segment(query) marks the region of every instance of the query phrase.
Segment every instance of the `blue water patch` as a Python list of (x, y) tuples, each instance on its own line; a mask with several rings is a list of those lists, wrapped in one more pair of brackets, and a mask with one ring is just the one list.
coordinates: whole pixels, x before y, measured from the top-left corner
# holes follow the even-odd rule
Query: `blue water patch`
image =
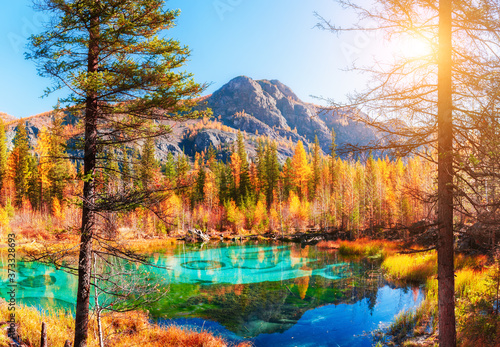
[(354, 304), (325, 305), (306, 312), (292, 328), (282, 333), (262, 334), (253, 340), (256, 347), (263, 346), (351, 346), (372, 346), (373, 340), (369, 333), (374, 330), (388, 325), (400, 311), (417, 308), (423, 299), (422, 293), (415, 300), (413, 292), (402, 289), (395, 289), (385, 286), (378, 291), (375, 307), (371, 310), (369, 299), (364, 299)]
[[(400, 288), (395, 289), (385, 285), (378, 291), (375, 304), (367, 298), (352, 304), (327, 305), (307, 311), (297, 322), (284, 332), (268, 334), (263, 333), (254, 338), (246, 339), (235, 334), (216, 322), (195, 318), (188, 319), (184, 318), (178, 319), (160, 320), (160, 324), (167, 325), (171, 324), (197, 331), (208, 331), (224, 338), (229, 342), (234, 343), (245, 341), (251, 341), (255, 347), (317, 346), (364, 347), (372, 346), (373, 340), (370, 331), (385, 327), (393, 321), (395, 316), (402, 311), (413, 310), (420, 305), (423, 299), (423, 295), (420, 291), (416, 292)], [(267, 324), (267, 322), (260, 322), (256, 324)]]
[(199, 251), (188, 252), (166, 257), (159, 257), (155, 264), (166, 268), (168, 270), (155, 270), (162, 271), (162, 275), (167, 275), (169, 280), (174, 283), (214, 283), (246, 284), (270, 281), (282, 281), (306, 276), (317, 275), (330, 279), (339, 279), (345, 277), (349, 273), (350, 263), (326, 264), (325, 266), (317, 264), (317, 259), (306, 257), (299, 257), (292, 254), (290, 246), (232, 246), (207, 249)]
[[(40, 309), (61, 309), (69, 311), (74, 311), (74, 306), (77, 287), (77, 277), (65, 272), (43, 264), (31, 262), (16, 262), (16, 284), (16, 299), (18, 303), (36, 307)], [(11, 289), (7, 272), (7, 260), (4, 258), (0, 258), (1, 263), (0, 274), (0, 295), (5, 298), (8, 298), (8, 293)]]

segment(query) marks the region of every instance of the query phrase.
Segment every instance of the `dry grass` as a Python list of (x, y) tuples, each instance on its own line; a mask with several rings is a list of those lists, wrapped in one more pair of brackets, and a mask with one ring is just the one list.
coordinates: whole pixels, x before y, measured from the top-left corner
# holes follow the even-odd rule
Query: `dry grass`
[(487, 256), (485, 255), (472, 256), (468, 256), (461, 254), (457, 254), (454, 260), (455, 266), (455, 270), (469, 269), (477, 271), (481, 271), (488, 265), (489, 261)]
[(395, 254), (386, 258), (382, 264), (382, 267), (390, 279), (407, 283), (425, 283), (426, 280), (437, 273), (437, 256), (436, 252), (422, 252), (424, 253), (406, 254)]
[[(488, 268), (478, 271), (474, 261), (478, 259), (473, 257), (470, 261), (471, 267), (456, 271), (455, 284), (456, 302), (457, 332), (457, 345), (462, 346), (500, 346), (500, 317), (494, 312), (495, 293), (495, 283), (491, 281), (497, 270), (495, 267)], [(427, 294), (426, 301), (430, 301), (437, 306), (438, 281), (435, 277), (427, 281)], [(434, 313), (435, 320), (437, 325), (437, 307)]]
[(152, 253), (165, 250), (170, 249), (176, 245), (177, 241), (175, 238), (160, 238), (162, 239), (134, 240), (130, 240), (128, 245), (130, 249), (136, 252), (143, 253)]
[[(143, 346), (158, 347), (215, 347), (230, 346), (227, 342), (207, 332), (200, 333), (173, 326), (164, 328), (151, 323), (146, 313), (138, 311), (133, 312), (105, 314), (102, 319), (104, 340), (106, 346), (121, 347)], [(72, 339), (74, 328), (74, 318), (61, 311), (50, 310), (41, 314), (37, 309), (22, 306), (18, 306), (16, 310), (16, 320), (19, 325), (18, 332), (23, 342), (30, 347), (40, 347), (40, 337), (41, 323), (45, 322), (47, 326), (48, 346), (63, 346), (67, 339)], [(98, 346), (98, 337), (96, 319), (91, 319), (89, 328), (89, 347)], [(7, 303), (3, 300), (0, 304), (0, 320), (7, 321), (9, 313)], [(9, 340), (4, 332), (0, 337), (0, 346), (8, 346)], [(236, 347), (250, 347), (249, 343), (245, 342)]]
[[(409, 254), (394, 254), (386, 258), (381, 266), (386, 272), (389, 278), (406, 283), (425, 283), (431, 277), (437, 274), (437, 253), (433, 251)], [(461, 255), (455, 256), (455, 268), (457, 272), (457, 277), (460, 272), (459, 270), (463, 270), (469, 273), (480, 271), (485, 267), (488, 261), (487, 256), (479, 256), (473, 257)], [(459, 282), (457, 278), (457, 283)]]
[(76, 240), (78, 237), (74, 226), (78, 226), (80, 221), (80, 211), (74, 207), (65, 208), (64, 219), (59, 219), (49, 214), (31, 210), (30, 208), (21, 208), (15, 211), (15, 215), (10, 218), (9, 225), (10, 229), (17, 234), (18, 242), (31, 242), (34, 240), (54, 241), (69, 240)]
[(395, 253), (398, 245), (394, 242), (382, 240), (372, 240), (365, 238), (354, 241), (322, 241), (317, 244), (318, 249), (331, 250), (338, 250), (339, 254), (345, 257), (366, 257), (379, 258), (383, 259), (389, 255)]
[[(496, 288), (495, 278), (500, 278), (500, 271), (498, 266), (486, 266), (488, 259), (484, 256), (470, 257), (459, 255), (455, 258), (455, 281), (457, 332), (457, 346), (500, 346), (500, 316), (495, 314)], [(438, 282), (436, 278), (437, 258), (435, 251), (417, 254), (405, 255), (398, 254), (387, 258), (382, 265), (391, 278), (402, 281), (426, 283), (426, 298), (422, 305), (416, 312), (414, 317), (409, 314), (402, 316), (403, 321), (394, 323), (392, 334), (397, 337), (399, 333), (410, 331), (406, 327), (413, 325), (413, 332), (415, 336), (426, 335), (425, 331), (432, 321), (431, 334), (437, 332), (438, 316), (437, 308), (438, 296)], [(404, 339), (404, 334), (400, 334), (400, 340)], [(411, 340), (406, 346), (413, 346)], [(432, 335), (431, 340), (436, 336)], [(428, 341), (431, 345), (433, 341)]]
[(321, 241), (317, 244), (317, 248), (325, 250), (338, 250), (341, 241), (323, 241), (325, 240)]
[[(74, 320), (72, 316), (68, 316), (64, 311), (50, 310), (42, 315), (38, 310), (19, 305), (17, 305), (15, 313), (16, 315), (16, 321), (19, 325), (17, 333), (21, 336), (23, 342), (29, 346), (39, 347), (40, 343), (40, 337), (41, 323), (44, 322), (47, 324), (49, 330), (48, 337), (48, 346), (63, 346), (65, 341), (72, 335), (74, 328)], [(0, 303), (0, 321), (7, 321), (11, 311), (8, 311), (8, 305), (3, 299)], [(6, 331), (2, 337), (5, 342), (5, 337)], [(2, 346), (8, 346), (8, 344), (2, 344)]]
[[(6, 248), (7, 233), (16, 233), (16, 241), (17, 251), (22, 254), (41, 252), (47, 251), (49, 246), (52, 252), (58, 249), (68, 249), (78, 246), (80, 237), (78, 228), (74, 227), (79, 224), (79, 211), (69, 207), (66, 211), (66, 219), (62, 221), (46, 213), (42, 213), (28, 209), (22, 209), (16, 210), (14, 215), (7, 221), (7, 226), (0, 229), (1, 233), (4, 237), (0, 237), (0, 252)], [(121, 244), (125, 243), (127, 247), (134, 251), (141, 253), (151, 253), (168, 250), (177, 243), (175, 238), (167, 237), (152, 239), (146, 239), (139, 237), (136, 232), (132, 232), (127, 228), (119, 228), (116, 238)]]

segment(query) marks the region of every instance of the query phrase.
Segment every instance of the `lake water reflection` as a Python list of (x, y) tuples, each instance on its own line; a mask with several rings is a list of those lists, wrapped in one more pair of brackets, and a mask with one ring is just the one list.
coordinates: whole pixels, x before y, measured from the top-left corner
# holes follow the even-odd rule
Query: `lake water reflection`
[[(375, 259), (350, 260), (341, 258), (335, 251), (324, 251), (314, 246), (255, 244), (226, 244), (197, 246), (180, 244), (173, 249), (152, 255), (151, 261), (159, 267), (149, 269), (153, 278), (158, 277), (169, 283), (169, 293), (159, 301), (146, 307), (155, 319), (164, 324), (175, 324), (196, 329), (205, 329), (221, 335), (234, 342), (249, 339), (257, 346), (370, 346), (372, 342), (369, 332), (391, 322), (400, 311), (417, 307), (423, 299), (423, 293), (417, 288), (398, 288), (388, 285), (379, 270), (379, 261)], [(57, 307), (73, 310), (77, 279), (61, 271), (38, 264), (20, 264), (19, 266), (18, 297), (22, 303), (44, 307)], [(7, 297), (7, 288), (5, 280), (0, 290), (3, 297)], [(6, 272), (5, 261), (0, 271)], [(2, 273), (2, 280), (8, 277)]]
[(185, 251), (166, 257), (159, 256), (154, 264), (167, 268), (166, 273), (171, 283), (234, 284), (242, 284), (257, 283), (269, 281), (281, 281), (318, 275), (329, 279), (336, 280), (347, 277), (354, 271), (351, 263), (337, 260), (333, 262), (325, 261), (319, 257), (309, 255), (309, 247), (302, 249), (294, 245), (283, 246), (245, 245), (237, 246), (230, 245), (214, 248), (209, 248), (192, 251)]

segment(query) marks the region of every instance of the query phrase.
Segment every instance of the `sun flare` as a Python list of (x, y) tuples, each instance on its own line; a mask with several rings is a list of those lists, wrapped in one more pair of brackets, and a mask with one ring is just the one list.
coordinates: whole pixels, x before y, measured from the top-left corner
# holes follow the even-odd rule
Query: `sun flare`
[(411, 36), (400, 40), (395, 50), (396, 54), (399, 56), (411, 59), (424, 57), (430, 55), (432, 52), (432, 47), (430, 42), (424, 38)]

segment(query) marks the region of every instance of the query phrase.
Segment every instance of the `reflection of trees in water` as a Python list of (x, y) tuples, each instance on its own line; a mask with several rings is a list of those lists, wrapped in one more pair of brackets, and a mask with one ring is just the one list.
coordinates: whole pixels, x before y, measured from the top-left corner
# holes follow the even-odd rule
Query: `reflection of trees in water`
[[(184, 316), (183, 309), (189, 312), (195, 304), (198, 309), (196, 315), (216, 321), (233, 331), (243, 336), (255, 336), (262, 333), (283, 332), (295, 324), (305, 312), (320, 306), (331, 304), (353, 304), (367, 298), (370, 313), (372, 313), (377, 301), (377, 292), (385, 283), (376, 263), (368, 261), (362, 261), (357, 263), (351, 263), (341, 267), (347, 274), (336, 280), (329, 279), (322, 276), (312, 275), (284, 281), (231, 285), (223, 284), (208, 286), (201, 286), (198, 293), (184, 302), (176, 302), (178, 313)], [(330, 263), (338, 259), (319, 259), (320, 263)], [(302, 266), (302, 270), (313, 272), (311, 267)], [(290, 256), (298, 257), (299, 253), (290, 252)], [(307, 257), (306, 250), (299, 255)]]
[[(198, 317), (214, 320), (242, 336), (255, 336), (262, 333), (282, 332), (294, 325), (306, 311), (325, 305), (336, 304), (354, 304), (366, 298), (367, 309), (365, 304), (352, 307), (352, 310), (364, 310), (358, 314), (373, 314), (378, 298), (378, 290), (386, 284), (379, 269), (380, 261), (372, 259), (353, 260), (347, 261), (336, 253), (319, 250), (313, 246), (302, 246), (298, 244), (288, 244), (282, 247), (271, 245), (264, 249), (248, 245), (210, 249), (208, 253), (198, 254), (178, 254), (179, 264), (193, 268), (212, 268), (221, 263), (227, 264), (224, 268), (208, 270), (213, 272), (211, 283), (199, 281), (191, 284), (172, 282), (170, 294), (159, 304), (147, 309), (157, 317), (180, 318)], [(247, 284), (229, 284), (225, 283), (213, 284), (221, 280), (217, 274), (230, 268), (237, 269), (234, 276), (239, 277), (245, 270), (247, 275), (258, 276), (262, 273), (278, 273), (277, 280)], [(279, 272), (292, 270), (308, 275), (292, 279), (279, 281)]]

